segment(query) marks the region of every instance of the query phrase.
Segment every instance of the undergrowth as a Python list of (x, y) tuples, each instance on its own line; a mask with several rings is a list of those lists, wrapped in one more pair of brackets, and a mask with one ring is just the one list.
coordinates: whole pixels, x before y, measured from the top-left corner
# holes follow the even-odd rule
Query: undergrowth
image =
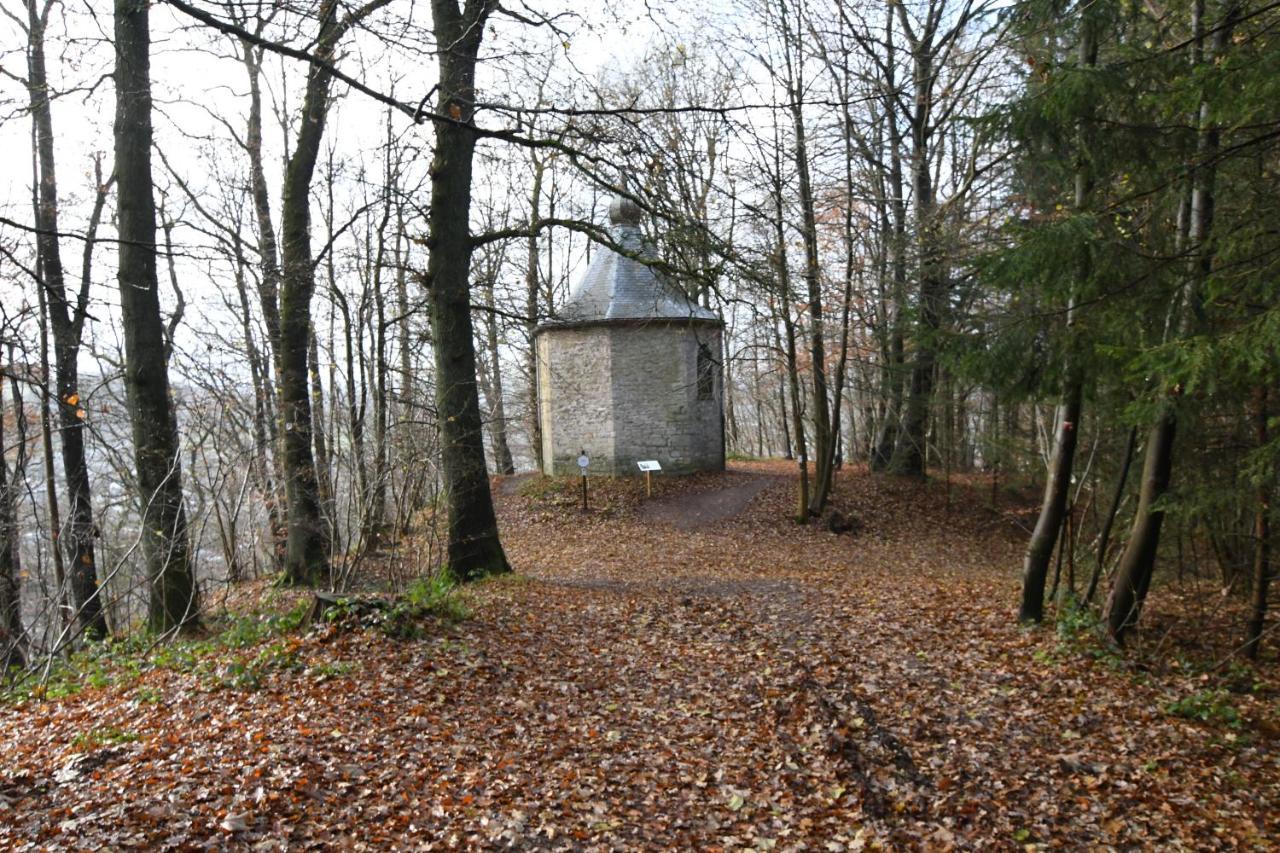
[[(228, 614), (206, 619), (204, 637), (163, 640), (141, 632), (86, 644), (69, 655), (49, 660), (45, 666), (22, 674), (0, 688), (0, 703), (19, 703), (31, 700), (55, 700), (89, 689), (140, 682), (149, 672), (164, 671), (192, 674), (204, 690), (258, 690), (274, 672), (301, 672), (321, 682), (350, 675), (358, 666), (346, 661), (306, 661), (303, 632), (310, 620), (312, 601), (302, 600), (287, 611)], [(471, 615), (447, 572), (441, 572), (413, 581), (404, 592), (386, 604), (371, 623), (359, 619), (359, 627), (375, 629), (390, 637), (413, 640), (424, 635), (424, 623), (429, 617), (448, 622), (465, 620)], [(329, 631), (340, 625), (351, 627), (349, 618), (356, 599), (351, 604), (327, 610), (324, 620)], [(163, 700), (160, 690), (141, 682), (133, 690), (131, 698), (146, 705)]]
[[(1183, 677), (1192, 680), (1201, 689), (1162, 703), (1161, 710), (1170, 715), (1211, 726), (1239, 730), (1246, 722), (1233, 702), (1232, 693), (1251, 693), (1260, 689), (1254, 670), (1241, 662), (1233, 661), (1224, 669), (1219, 665), (1180, 656), (1169, 663)], [(1039, 649), (1033, 655), (1041, 664), (1060, 665), (1073, 656), (1083, 656), (1116, 672), (1124, 672), (1139, 682), (1151, 683), (1146, 666), (1123, 656), (1114, 643), (1107, 639), (1100, 615), (1094, 609), (1069, 596), (1058, 607), (1055, 626), (1058, 642), (1053, 650)]]

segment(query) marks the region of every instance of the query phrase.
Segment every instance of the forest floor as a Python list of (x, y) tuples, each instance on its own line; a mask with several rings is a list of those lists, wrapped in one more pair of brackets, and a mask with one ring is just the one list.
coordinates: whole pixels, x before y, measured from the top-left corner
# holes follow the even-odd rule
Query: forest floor
[(911, 484), (852, 471), (841, 474), (835, 503), (860, 523), (853, 536), (792, 524), (793, 465), (737, 463), (729, 473), (655, 480), (655, 497), (646, 500), (642, 481), (593, 481), (591, 512), (580, 512), (576, 480), (525, 478), (498, 489), (504, 539), (517, 574), (463, 590), (467, 619), (431, 621), (410, 640), (331, 625), (264, 635), (244, 631), (244, 645), (148, 650), (102, 665), (91, 685), (56, 700), (50, 693), (0, 708), (0, 847), (285, 848), (313, 845), (349, 848), (822, 849), (1066, 846), (1264, 848), (1280, 843), (1280, 713), (1274, 640), (1258, 669), (1230, 662), (1229, 651), (1240, 624), (1233, 601), (1205, 610), (1203, 590), (1189, 583), (1158, 585), (1136, 647), (1117, 654), (1080, 619), (1034, 630), (1014, 625), (1026, 507), (991, 511), (984, 484)]

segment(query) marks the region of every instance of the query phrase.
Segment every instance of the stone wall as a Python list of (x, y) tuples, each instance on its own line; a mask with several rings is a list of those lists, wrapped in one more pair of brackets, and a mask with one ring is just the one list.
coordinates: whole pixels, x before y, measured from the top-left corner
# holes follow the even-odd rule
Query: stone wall
[[(549, 473), (576, 473), (576, 458), (583, 448), (592, 457), (591, 474), (635, 475), (638, 460), (656, 459), (670, 474), (724, 468), (722, 408), (721, 331), (709, 323), (656, 322), (645, 324), (620, 324), (546, 329), (538, 335), (539, 387), (545, 462)], [(713, 388), (709, 399), (698, 398), (698, 345), (705, 344), (713, 357)]]
[(609, 329), (605, 327), (563, 328), (537, 335), (538, 390), (545, 473), (565, 474), (578, 471), (576, 460), (583, 449), (594, 459), (611, 457), (614, 444), (610, 364)]

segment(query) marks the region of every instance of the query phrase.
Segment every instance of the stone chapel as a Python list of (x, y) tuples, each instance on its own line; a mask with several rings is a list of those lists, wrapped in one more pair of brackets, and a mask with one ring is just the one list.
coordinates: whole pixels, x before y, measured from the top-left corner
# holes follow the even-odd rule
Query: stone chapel
[(641, 231), (641, 208), (631, 200), (619, 197), (610, 204), (611, 238), (627, 255), (602, 245), (556, 317), (535, 329), (539, 413), (545, 474), (578, 473), (577, 459), (583, 450), (590, 458), (589, 474), (637, 475), (637, 461), (658, 460), (664, 472), (679, 473), (725, 468), (722, 371), (722, 320), (715, 312), (696, 303), (666, 275), (635, 258), (653, 257)]

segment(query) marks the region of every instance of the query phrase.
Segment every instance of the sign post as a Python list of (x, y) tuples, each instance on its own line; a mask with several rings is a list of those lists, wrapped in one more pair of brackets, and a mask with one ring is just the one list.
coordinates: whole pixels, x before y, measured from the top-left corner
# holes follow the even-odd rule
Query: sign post
[(581, 476), (582, 510), (584, 513), (588, 511), (588, 496), (587, 471), (591, 460), (583, 449), (576, 462), (580, 468)]
[(646, 486), (646, 496), (651, 498), (651, 475), (654, 471), (661, 472), (661, 467), (658, 461), (654, 460), (642, 460), (637, 462), (638, 468), (645, 474)]

